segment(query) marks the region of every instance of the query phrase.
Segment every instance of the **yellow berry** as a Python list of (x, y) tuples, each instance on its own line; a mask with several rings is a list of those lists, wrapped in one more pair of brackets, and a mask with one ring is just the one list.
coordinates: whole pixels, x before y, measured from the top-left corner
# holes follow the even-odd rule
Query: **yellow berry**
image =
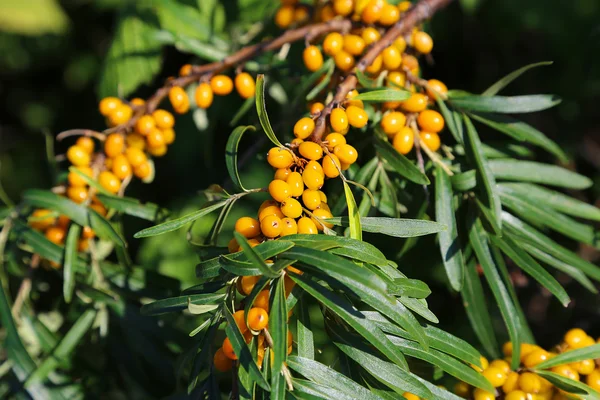
[(31, 221), (30, 224), (33, 229), (41, 231), (47, 229), (56, 223), (57, 218), (53, 216), (53, 211), (46, 209), (35, 209), (31, 215), (31, 218), (33, 218), (36, 220)]
[(275, 15), (275, 24), (280, 28), (285, 29), (289, 27), (294, 21), (294, 6), (284, 5), (278, 9)]
[(348, 144), (340, 144), (334, 148), (334, 153), (342, 163), (348, 164), (352, 164), (357, 161), (358, 154), (355, 148)]
[(600, 369), (595, 369), (592, 373), (587, 376), (586, 381), (587, 385), (591, 387), (593, 389), (597, 391), (600, 391)]
[(320, 50), (317, 46), (312, 45), (307, 47), (306, 47), (303, 53), (303, 60), (306, 67), (309, 71), (313, 72), (318, 70), (322, 67), (323, 63), (323, 56)]
[(448, 89), (446, 85), (442, 82), (438, 80), (434, 79), (430, 79), (427, 86), (426, 90), (427, 94), (429, 97), (434, 99), (438, 97), (438, 95), (446, 95), (448, 91)]
[(366, 111), (356, 106), (352, 105), (352, 106), (347, 107), (346, 112), (348, 119), (348, 123), (352, 126), (359, 129), (365, 126), (368, 122), (368, 116)]
[(329, 210), (322, 208), (318, 208), (312, 212), (313, 214), (313, 221), (317, 227), (318, 230), (323, 230), (323, 226), (324, 226), (328, 228), (332, 228), (333, 224), (325, 222), (324, 221), (325, 219), (332, 218), (333, 216)]
[(423, 94), (419, 93), (413, 93), (410, 98), (402, 102), (401, 101), (401, 106), (405, 111), (410, 112), (417, 113), (415, 112), (420, 112), (426, 109), (428, 100), (427, 96)]
[(132, 133), (127, 135), (126, 139), (127, 147), (130, 148), (135, 148), (140, 150), (144, 150), (146, 145), (146, 142), (145, 137), (138, 133)]
[(498, 368), (492, 367), (487, 367), (482, 373), (485, 378), (495, 387), (499, 387), (503, 385), (507, 380), (507, 376), (505, 372)]
[(406, 41), (404, 38), (405, 37), (399, 36), (393, 43), (393, 45), (402, 53), (404, 52), (407, 46)]
[(321, 170), (317, 170), (310, 168), (305, 168), (302, 174), (303, 181), (306, 187), (312, 190), (317, 190), (321, 188), (324, 182), (324, 174), (321, 166)]
[(366, 47), (366, 43), (362, 37), (356, 35), (350, 34), (343, 37), (343, 50), (349, 54), (355, 56), (361, 55)]
[(84, 149), (77, 145), (72, 145), (67, 151), (67, 159), (74, 165), (78, 167), (82, 167), (89, 166), (90, 162), (90, 155)]
[(346, 16), (350, 14), (353, 10), (354, 7), (353, 0), (334, 0), (333, 3), (333, 8), (335, 12), (337, 15)]
[(151, 176), (152, 172), (152, 166), (149, 160), (146, 160), (146, 161), (139, 165), (135, 167), (134, 168), (134, 175), (140, 179), (145, 179)]
[(267, 154), (267, 161), (272, 167), (277, 168), (288, 168), (292, 165), (294, 160), (292, 153), (288, 150), (284, 148), (275, 147), (271, 148)]
[(512, 371), (511, 370), (510, 364), (506, 361), (505, 360), (497, 359), (498, 360), (493, 360), (490, 364), (489, 362), (489, 367), (497, 368), (504, 372), (506, 374), (507, 374)]
[(524, 392), (520, 390), (516, 390), (507, 394), (504, 399), (507, 400), (527, 400), (527, 394)]
[(196, 103), (199, 108), (205, 109), (209, 108), (212, 104), (214, 99), (213, 91), (209, 83), (203, 82), (198, 85), (195, 91), (195, 95), (194, 96)]
[(259, 221), (253, 218), (249, 217), (241, 217), (236, 221), (235, 226), (235, 230), (246, 238), (248, 239), (257, 236), (261, 233)]
[(342, 144), (346, 144), (346, 140), (344, 136), (338, 133), (330, 133), (325, 137), (325, 141), (327, 145), (328, 150), (331, 151), (338, 145)]
[(346, 113), (342, 108), (336, 108), (331, 111), (330, 117), (330, 123), (333, 131), (344, 134), (348, 131), (349, 126), (348, 117)]
[(280, 205), (270, 205), (272, 206), (268, 206), (263, 209), (259, 211), (258, 217), (259, 221), (262, 221), (265, 217), (273, 215), (278, 217), (280, 218), (284, 218), (285, 216), (282, 212), (280, 207), (278, 206)]
[(93, 154), (95, 145), (92, 138), (84, 136), (80, 136), (77, 140), (75, 144), (81, 148), (86, 152), (89, 154)]
[[(299, 219), (297, 223), (298, 227), (298, 233), (301, 234), (317, 234), (318, 232), (317, 226), (315, 224), (310, 218), (306, 217), (303, 217)], [(599, 381), (600, 383), (600, 378)]]
[(189, 111), (190, 104), (188, 95), (182, 87), (174, 86), (170, 88), (168, 96), (172, 106), (175, 111), (180, 114), (183, 114)]
[(384, 67), (389, 70), (394, 70), (400, 67), (402, 59), (401, 54), (397, 47), (392, 45), (384, 49), (382, 54), (383, 62)]
[(156, 127), (162, 129), (166, 129), (173, 128), (175, 121), (173, 115), (169, 112), (165, 110), (160, 109), (155, 111), (151, 114), (155, 121)]
[(298, 150), (301, 156), (309, 160), (318, 160), (322, 158), (323, 154), (323, 150), (320, 145), (314, 142), (302, 142), (299, 147)]
[(315, 126), (313, 119), (308, 117), (304, 117), (297, 121), (293, 128), (293, 132), (296, 138), (305, 139), (309, 137), (313, 133)]
[[(79, 187), (83, 187), (87, 186), (87, 181), (76, 172), (69, 172), (68, 177), (68, 181), (70, 186)], [(79, 172), (91, 178), (93, 177), (93, 172), (91, 168), (86, 166), (81, 167), (76, 167)]]
[(378, 55), (368, 67), (366, 68), (366, 72), (372, 75), (377, 75), (381, 71), (383, 64), (383, 60), (381, 55)]
[(102, 115), (106, 117), (107, 117), (122, 104), (121, 100), (115, 97), (107, 97), (103, 99), (102, 99), (99, 104), (99, 110)]
[(297, 197), (301, 196), (304, 190), (304, 185), (303, 181), (302, 176), (299, 172), (292, 172), (285, 180), (290, 187), (291, 191), (291, 197)]
[(457, 396), (461, 397), (466, 398), (470, 395), (471, 386), (465, 382), (461, 381), (458, 381), (454, 386), (454, 392)]
[(519, 374), (516, 372), (512, 371), (507, 374), (507, 378), (505, 382), (502, 387), (502, 389), (505, 393), (509, 393), (518, 389), (520, 387), (518, 386)]
[(380, 17), (379, 22), (381, 25), (388, 26), (395, 24), (399, 20), (400, 16), (400, 10), (396, 6), (386, 3), (382, 8), (382, 13)]
[(274, 179), (277, 179), (286, 181), (289, 176), (292, 172), (289, 168), (280, 168), (278, 169), (277, 169), (274, 175)]
[(285, 200), (281, 203), (281, 210), (283, 214), (287, 217), (292, 218), (296, 218), (300, 217), (303, 211), (300, 203), (295, 199), (290, 197)]
[(334, 154), (328, 154), (323, 158), (322, 165), (323, 171), (325, 176), (329, 178), (334, 178), (340, 175), (341, 165), (339, 158)]
[(441, 144), (441, 142), (440, 138), (438, 134), (433, 132), (429, 132), (421, 131), (420, 134), (420, 139), (423, 144), (432, 151), (436, 151), (440, 148)]
[(355, 64), (355, 60), (354, 56), (347, 52), (343, 50), (334, 55), (334, 60), (337, 68), (344, 72), (348, 72), (353, 68)]
[(542, 383), (541, 378), (537, 375), (533, 373), (529, 372), (525, 372), (519, 376), (518, 383), (519, 388), (525, 392), (533, 394), (536, 394), (540, 392), (542, 387)]
[(414, 145), (414, 131), (409, 127), (403, 127), (401, 131), (394, 136), (393, 141), (393, 147), (401, 154), (405, 155), (409, 153), (412, 149)]
[[(388, 83), (388, 86), (392, 86), (392, 87), (396, 86), (403, 89), (406, 83), (406, 73), (394, 71), (389, 73), (387, 77)], [(391, 83), (394, 85), (390, 85), (389, 83)]]
[(419, 399), (421, 398), (416, 395), (408, 392), (404, 392), (402, 396), (407, 400), (421, 400)]
[(127, 158), (125, 154), (120, 154), (113, 159), (113, 163), (111, 169), (113, 173), (118, 179), (123, 180), (128, 177), (132, 174), (132, 170), (131, 165)]
[(318, 115), (323, 111), (324, 107), (325, 107), (323, 103), (319, 102), (315, 102), (311, 105), (310, 110), (311, 115)]
[(127, 147), (125, 151), (125, 155), (131, 166), (136, 167), (140, 166), (141, 165), (147, 161), (147, 157), (146, 155), (143, 151), (138, 148), (132, 147)]
[(564, 339), (565, 343), (571, 348), (575, 349), (583, 347), (581, 345), (587, 337), (588, 336), (586, 332), (579, 328), (575, 328), (570, 330), (565, 334)]
[(433, 47), (433, 41), (430, 35), (423, 31), (419, 31), (414, 34), (412, 39), (414, 48), (419, 52), (423, 54), (427, 54), (430, 53)]
[(369, 24), (373, 24), (379, 21), (383, 13), (383, 7), (385, 3), (383, 0), (370, 0), (369, 2), (362, 11), (361, 18), (364, 23)]
[(232, 79), (228, 76), (224, 75), (217, 75), (212, 77), (210, 81), (210, 85), (214, 94), (219, 95), (227, 95), (231, 93), (233, 89), (233, 83)]
[(390, 112), (384, 115), (381, 121), (381, 128), (388, 136), (392, 136), (396, 134), (401, 131), (404, 127), (406, 123), (406, 117), (402, 112), (393, 111), (395, 112)]
[(83, 187), (69, 187), (67, 190), (67, 197), (71, 200), (76, 203), (81, 203), (88, 199), (88, 192), (87, 188)]
[(280, 235), (282, 228), (282, 222), (280, 217), (274, 215), (270, 215), (263, 218), (260, 222), (260, 228), (263, 235), (270, 238), (274, 238)]
[(362, 39), (364, 40), (366, 45), (369, 45), (379, 40), (381, 36), (378, 30), (372, 27), (367, 27), (365, 28), (364, 28), (361, 34)]
[(238, 93), (242, 98), (247, 99), (253, 97), (255, 93), (255, 87), (256, 87), (254, 78), (248, 73), (242, 72), (235, 77), (235, 86)]
[(444, 119), (440, 113), (436, 111), (432, 110), (425, 110), (420, 112), (417, 119), (418, 124), (421, 129), (425, 131), (439, 133), (444, 127)]
[(121, 104), (113, 111), (108, 115), (108, 119), (111, 126), (115, 126), (123, 124), (129, 121), (133, 114), (133, 110), (130, 106), (125, 104)]
[(536, 349), (527, 355), (523, 360), (523, 364), (528, 368), (532, 368), (541, 363), (549, 359), (550, 355), (548, 352), (542, 349)]
[(281, 180), (274, 180), (270, 182), (268, 188), (269, 192), (272, 198), (279, 202), (282, 202), (291, 196), (291, 189), (290, 185), (286, 182)]
[(295, 220), (296, 219), (286, 217), (281, 219), (282, 225), (282, 229), (280, 235), (282, 237), (289, 235), (297, 234), (298, 232), (298, 226)]
[(482, 390), (484, 389), (476, 388), (473, 393), (473, 399), (476, 400), (495, 400), (495, 394)]
[(323, 42), (323, 49), (324, 53), (330, 56), (334, 56), (340, 52), (343, 48), (343, 36), (337, 32), (333, 32), (328, 34), (325, 38)]
[(135, 128), (136, 132), (140, 134), (141, 135), (148, 135), (156, 126), (156, 124), (154, 118), (150, 115), (143, 115), (136, 121)]
[(165, 142), (165, 138), (163, 133), (160, 129), (156, 128), (146, 136), (146, 140), (147, 144), (150, 149), (162, 148), (166, 144)]
[(107, 171), (102, 171), (99, 175), (98, 180), (100, 184), (104, 189), (113, 194), (117, 194), (121, 186), (121, 181), (116, 175), (111, 172)]
[(585, 360), (581, 360), (581, 361), (570, 364), (572, 368), (580, 374), (583, 375), (587, 375), (591, 374), (594, 370), (596, 365), (595, 360), (591, 359), (587, 359)]
[(318, 208), (321, 204), (322, 200), (321, 199), (320, 192), (317, 190), (312, 190), (308, 189), (303, 192), (302, 196), (302, 200), (306, 208), (310, 210), (314, 210)]

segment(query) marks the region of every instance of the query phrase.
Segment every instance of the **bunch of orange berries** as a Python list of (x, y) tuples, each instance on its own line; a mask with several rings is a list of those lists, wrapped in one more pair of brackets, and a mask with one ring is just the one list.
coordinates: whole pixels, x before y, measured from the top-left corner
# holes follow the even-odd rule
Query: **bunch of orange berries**
[[(476, 370), (480, 371), (497, 390), (496, 393), (491, 393), (478, 388), (473, 390), (467, 383), (460, 382), (455, 385), (455, 393), (464, 398), (471, 398), (475, 400), (491, 400), (502, 397), (506, 400), (566, 400), (570, 398), (578, 398), (577, 395), (567, 393), (557, 388), (547, 380), (531, 370), (541, 363), (561, 353), (594, 345), (597, 342), (582, 329), (576, 328), (568, 331), (564, 336), (563, 342), (550, 352), (534, 344), (520, 344), (520, 355), (521, 367), (516, 371), (512, 371), (510, 365), (513, 348), (512, 342), (505, 343), (503, 347), (503, 354), (507, 358), (489, 361), (482, 356), (481, 360), (482, 368), (473, 366)], [(583, 381), (594, 390), (600, 390), (600, 370), (595, 359), (586, 359), (574, 363), (559, 365), (551, 368), (550, 371), (557, 374), (576, 381)]]
[(304, 4), (299, 4), (299, 0), (281, 0), (281, 5), (275, 15), (275, 23), (278, 27), (283, 29), (288, 28), (294, 24), (300, 24), (309, 20), (310, 14), (310, 10), (308, 6)]

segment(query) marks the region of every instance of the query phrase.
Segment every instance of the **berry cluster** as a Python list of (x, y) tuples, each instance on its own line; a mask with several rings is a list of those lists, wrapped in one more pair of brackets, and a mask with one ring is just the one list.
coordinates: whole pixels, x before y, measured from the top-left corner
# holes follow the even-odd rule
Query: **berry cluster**
[[(482, 368), (472, 366), (477, 370), (482, 373), (494, 387), (498, 389), (496, 393), (490, 393), (478, 388), (473, 390), (467, 383), (460, 382), (455, 385), (455, 393), (464, 398), (471, 398), (475, 400), (493, 400), (499, 398), (507, 400), (566, 400), (570, 398), (578, 398), (577, 395), (567, 393), (553, 386), (550, 382), (531, 370), (539, 364), (561, 353), (594, 345), (597, 342), (581, 329), (577, 328), (570, 330), (566, 333), (562, 342), (550, 352), (534, 344), (520, 344), (520, 359), (521, 365), (518, 370), (512, 371), (509, 363), (513, 352), (513, 346), (511, 342), (505, 343), (502, 350), (506, 359), (500, 359), (489, 362), (482, 356), (481, 361)], [(576, 381), (583, 381), (585, 376), (585, 383), (593, 389), (600, 390), (600, 369), (597, 365), (597, 360), (591, 359), (585, 359), (577, 362), (555, 366), (549, 370), (554, 373)]]

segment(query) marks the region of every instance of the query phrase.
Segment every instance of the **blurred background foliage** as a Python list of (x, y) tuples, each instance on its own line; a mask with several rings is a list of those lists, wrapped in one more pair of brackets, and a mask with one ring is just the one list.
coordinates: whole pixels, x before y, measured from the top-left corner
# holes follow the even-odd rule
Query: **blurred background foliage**
[[(0, 180), (11, 201), (18, 202), (22, 191), (29, 188), (51, 188), (55, 183), (52, 169), (48, 168), (45, 139), (70, 128), (103, 129), (104, 123), (96, 108), (99, 97), (109, 94), (147, 97), (169, 76), (175, 75), (182, 63), (216, 60), (246, 44), (278, 33), (271, 19), (278, 2), (270, 0), (4, 0), (0, 2)], [(553, 93), (564, 99), (559, 107), (529, 117), (528, 121), (561, 145), (572, 158), (572, 167), (600, 182), (600, 124), (598, 114), (600, 92), (600, 3), (596, 0), (502, 0), (461, 0), (436, 16), (429, 26), (435, 40), (434, 57), (424, 68), (424, 76), (439, 78), (451, 88), (479, 92), (497, 79), (522, 65), (552, 59), (553, 66), (535, 69), (509, 87), (505, 94)], [(243, 102), (234, 96), (217, 99), (209, 111), (197, 110), (177, 119), (177, 139), (165, 157), (157, 161), (156, 180), (148, 186), (137, 182), (128, 187), (128, 195), (166, 207), (179, 215), (196, 209), (206, 200), (200, 192), (213, 183), (228, 185), (223, 153), (232, 118)], [(525, 277), (514, 272), (513, 278), (533, 330), (543, 346), (557, 343), (566, 326), (578, 325), (596, 333), (600, 333), (600, 299), (564, 281), (574, 300), (568, 310), (558, 310), (560, 306)], [(411, 277), (425, 280), (433, 289), (428, 305), (440, 318), (442, 327), (468, 340), (473, 337), (458, 296), (449, 293), (437, 251), (425, 250), (434, 246), (432, 235), (402, 255), (401, 270)], [(198, 259), (183, 230), (141, 241), (131, 239), (132, 234), (147, 225), (137, 219), (124, 221), (132, 258), (139, 264), (180, 280), (183, 288), (195, 283), (194, 268)], [(287, 136), (292, 128), (285, 124), (306, 111), (302, 102), (294, 103), (288, 95), (305, 71), (300, 62), (264, 65), (258, 61), (247, 65), (248, 70), (260, 70), (270, 76), (269, 114), (280, 136)], [(242, 180), (250, 187), (263, 186), (271, 174), (261, 152), (244, 164)], [(368, 236), (364, 238), (382, 249), (390, 259), (400, 246), (397, 239)], [(229, 231), (236, 216), (254, 213), (261, 199), (239, 202), (229, 219)], [(210, 215), (205, 222), (195, 224), (192, 238), (200, 242), (210, 227)], [(598, 205), (599, 185), (577, 196)], [(600, 258), (598, 253), (583, 247), (577, 250), (593, 262)], [(500, 138), (490, 131), (481, 130), (483, 140)], [(253, 109), (239, 123), (255, 123)], [(417, 198), (406, 216), (413, 215), (423, 198)], [(298, 60), (300, 45), (294, 46), (289, 57)], [(57, 143), (56, 152), (61, 154), (69, 143)], [(138, 317), (135, 310), (127, 310), (133, 321)]]

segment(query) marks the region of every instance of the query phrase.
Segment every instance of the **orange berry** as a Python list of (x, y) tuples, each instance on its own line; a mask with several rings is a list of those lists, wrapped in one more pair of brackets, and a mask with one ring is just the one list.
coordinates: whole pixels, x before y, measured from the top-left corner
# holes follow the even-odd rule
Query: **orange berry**
[(402, 58), (400, 51), (394, 46), (390, 46), (383, 50), (382, 54), (383, 58), (383, 64), (385, 68), (389, 70), (393, 70), (399, 68), (401, 64)]
[(51, 227), (47, 229), (45, 233), (45, 237), (51, 242), (58, 245), (62, 245), (64, 242), (66, 236), (66, 232), (64, 228), (58, 227)]
[(289, 176), (292, 172), (289, 168), (280, 168), (276, 170), (274, 175), (274, 179), (277, 179), (286, 181)]
[(299, 218), (303, 211), (301, 204), (296, 199), (292, 198), (288, 198), (281, 203), (281, 210), (284, 215), (289, 218)]
[(399, 21), (400, 15), (400, 10), (396, 6), (386, 3), (382, 8), (382, 12), (379, 21), (380, 25), (389, 26), (394, 24)]
[(236, 239), (234, 238), (232, 238), (228, 243), (228, 250), (230, 253), (234, 253), (237, 252), (239, 245)]
[(299, 147), (298, 150), (301, 156), (309, 160), (318, 160), (322, 158), (323, 154), (323, 150), (320, 145), (314, 142), (302, 142)]
[(248, 239), (257, 236), (261, 233), (260, 230), (260, 226), (259, 221), (253, 218), (249, 217), (241, 217), (236, 221), (234, 229), (243, 236)]
[(294, 160), (292, 153), (288, 150), (284, 148), (274, 147), (269, 150), (267, 154), (267, 161), (272, 167), (277, 168), (289, 168), (293, 164)]
[(84, 136), (80, 136), (77, 140), (75, 144), (81, 148), (86, 152), (91, 155), (94, 151), (95, 144), (92, 138)]
[(295, 8), (293, 19), (294, 17), (294, 22), (298, 23), (306, 21), (309, 17), (310, 15), (308, 7), (304, 6), (305, 5), (300, 5)]
[(353, 11), (354, 7), (353, 0), (334, 0), (333, 3), (333, 8), (335, 12), (337, 15), (346, 16), (350, 14)]
[(164, 156), (167, 152), (168, 149), (166, 144), (163, 144), (163, 145), (156, 147), (152, 147), (148, 149), (148, 153), (155, 157), (160, 157)]
[(151, 176), (153, 169), (151, 164), (149, 160), (145, 160), (142, 164), (134, 167), (134, 175), (140, 179), (145, 179)]
[(292, 6), (284, 5), (278, 9), (275, 15), (275, 23), (279, 28), (284, 29), (288, 28), (294, 21), (294, 16), (295, 8)]
[(191, 64), (186, 64), (182, 66), (179, 71), (179, 75), (183, 77), (183, 76), (187, 76), (191, 75), (193, 69)]
[(92, 204), (88, 207), (91, 209), (92, 209), (102, 216), (106, 216), (107, 212), (106, 208), (101, 204), (95, 203), (97, 204)]
[(550, 355), (546, 350), (541, 349), (537, 349), (528, 354), (523, 360), (523, 364), (528, 368), (532, 368), (541, 363), (549, 359)]
[(345, 72), (349, 71), (353, 68), (355, 64), (355, 60), (353, 56), (349, 53), (343, 50), (334, 55), (334, 60), (336, 65), (338, 69)]
[(298, 233), (301, 234), (317, 234), (318, 232), (317, 226), (315, 224), (310, 218), (306, 217), (303, 217), (299, 219), (297, 223), (298, 227)]
[(347, 107), (346, 112), (348, 119), (349, 124), (354, 127), (359, 129), (365, 126), (368, 122), (368, 116), (366, 111), (356, 106), (352, 105), (352, 106)]
[(127, 156), (123, 154), (119, 154), (118, 156), (114, 158), (111, 170), (115, 176), (119, 179), (123, 180), (132, 174), (132, 170), (130, 162), (128, 160)]
[(260, 276), (243, 276), (239, 279), (240, 285), (241, 293), (245, 295), (249, 295), (252, 291), (255, 285), (256, 285), (260, 278)]
[(406, 54), (405, 53), (402, 59), (402, 65), (403, 67), (408, 69), (412, 72), (416, 74), (416, 72), (418, 72), (419, 67), (419, 63), (417, 58), (412, 55)]
[(393, 141), (393, 147), (401, 154), (405, 155), (409, 153), (412, 149), (414, 145), (414, 131), (409, 127), (403, 127), (400, 132), (395, 135)]
[(147, 135), (155, 128), (156, 124), (154, 118), (150, 115), (143, 115), (136, 121), (135, 128), (136, 132), (142, 135)]
[(345, 134), (348, 130), (349, 126), (348, 117), (346, 113), (342, 108), (336, 108), (331, 111), (330, 117), (330, 123), (333, 130), (340, 133)]
[(505, 372), (498, 368), (492, 367), (487, 367), (482, 373), (485, 378), (495, 387), (499, 387), (503, 385), (507, 380), (507, 376)]
[(134, 167), (137, 167), (141, 165), (145, 162), (147, 161), (147, 157), (143, 151), (137, 148), (132, 147), (128, 147), (125, 151), (125, 155), (130, 165)]
[(76, 203), (81, 203), (88, 199), (88, 192), (86, 188), (84, 187), (69, 187), (67, 190), (67, 197), (71, 200)]
[(280, 218), (284, 218), (285, 216), (282, 212), (280, 207), (278, 207), (280, 206), (276, 204), (274, 205), (268, 206), (259, 212), (258, 219), (260, 221), (261, 221), (266, 217), (271, 215), (276, 216)]
[(414, 48), (419, 52), (423, 54), (427, 54), (430, 53), (433, 47), (433, 41), (430, 35), (423, 31), (419, 31), (414, 34), (412, 39)]
[(130, 105), (134, 107), (140, 107), (145, 105), (146, 103), (144, 99), (138, 98), (134, 98), (129, 101)]
[(226, 357), (230, 359), (231, 360), (237, 360), (238, 357), (237, 357), (235, 353), (232, 345), (229, 339), (230, 338), (225, 338), (222, 344), (222, 350)]
[[(68, 177), (68, 181), (70, 186), (79, 187), (83, 187), (87, 186), (87, 182), (80, 175), (75, 172), (69, 172)], [(78, 171), (91, 178), (93, 177), (93, 170), (89, 167), (77, 167)]]
[(389, 136), (393, 136), (402, 130), (405, 126), (406, 121), (406, 117), (402, 112), (393, 111), (395, 112), (390, 112), (384, 115), (381, 121), (381, 127), (384, 132)]
[[(159, 109), (152, 112), (152, 117), (154, 118), (156, 127), (162, 129), (169, 129), (174, 127), (175, 121), (173, 115), (169, 112), (165, 110)], [(152, 131), (148, 132), (151, 133)]]
[(98, 180), (100, 184), (104, 189), (113, 194), (117, 194), (121, 186), (121, 182), (117, 176), (111, 172), (107, 171), (103, 171), (98, 175)]
[(113, 133), (108, 136), (105, 142), (104, 151), (108, 158), (113, 158), (120, 154), (124, 151), (125, 147), (125, 140), (122, 135), (117, 133)]
[(355, 106), (362, 109), (364, 108), (364, 104), (363, 104), (362, 100), (358, 99), (359, 100), (355, 99), (359, 94), (357, 90), (353, 89), (346, 95), (346, 99), (345, 104), (348, 106)]
[(325, 222), (324, 221), (325, 219), (332, 218), (333, 216), (329, 210), (321, 208), (318, 208), (311, 213), (313, 213), (313, 217), (312, 219), (316, 226), (318, 230), (323, 230), (323, 226), (327, 227), (328, 228), (332, 228), (333, 224)]
[(249, 310), (248, 315), (248, 327), (254, 331), (260, 331), (267, 327), (269, 319), (268, 314), (265, 310), (261, 308), (254, 307)]
[(255, 81), (253, 77), (248, 73), (242, 72), (235, 77), (235, 86), (238, 93), (242, 98), (247, 99), (253, 97), (255, 93)]
[(366, 69), (366, 72), (372, 75), (377, 75), (381, 71), (383, 64), (383, 59), (381, 55), (378, 55), (373, 61)]
[(83, 148), (77, 145), (72, 145), (67, 151), (67, 159), (74, 165), (78, 167), (84, 167), (89, 165), (91, 160), (90, 159), (90, 154), (86, 152)]
[(329, 151), (333, 151), (334, 147), (341, 144), (346, 144), (346, 140), (344, 136), (338, 133), (329, 133), (325, 138), (325, 142), (327, 142), (327, 147)]
[(282, 223), (282, 229), (280, 235), (282, 237), (289, 235), (297, 234), (298, 232), (298, 227), (296, 222), (295, 219), (286, 217), (281, 219)]
[(420, 139), (423, 144), (432, 151), (436, 151), (440, 148), (441, 144), (441, 142), (440, 138), (438, 134), (434, 132), (430, 132), (422, 131), (420, 133)]
[(340, 175), (341, 165), (339, 158), (334, 154), (329, 154), (324, 157), (322, 163), (323, 171), (325, 176), (329, 178), (334, 178)]
[(362, 54), (366, 46), (364, 39), (357, 35), (350, 34), (343, 37), (343, 50), (350, 54), (350, 55), (357, 56)]
[(439, 95), (446, 95), (448, 91), (448, 89), (446, 85), (442, 82), (438, 80), (434, 79), (430, 79), (426, 88), (427, 95), (431, 98), (435, 99)]
[(383, 7), (385, 3), (383, 0), (370, 0), (362, 11), (361, 18), (364, 23), (369, 24), (373, 24), (379, 21), (383, 13)]
[(319, 115), (325, 107), (323, 103), (319, 102), (316, 102), (312, 104), (310, 108), (310, 113), (313, 115)]
[(305, 168), (302, 174), (303, 181), (306, 187), (312, 190), (316, 190), (321, 188), (324, 182), (324, 174), (322, 170), (317, 170), (309, 168)]
[(114, 110), (108, 115), (108, 121), (111, 126), (115, 126), (123, 124), (129, 121), (133, 114), (133, 110), (130, 106), (125, 104), (121, 104)]
[(238, 328), (243, 335), (248, 329), (245, 322), (245, 315), (244, 310), (238, 310), (233, 314), (233, 318), (235, 321)]
[(330, 56), (334, 56), (340, 52), (343, 48), (343, 36), (337, 32), (333, 32), (328, 34), (325, 38), (323, 42), (323, 49), (324, 53)]
[(574, 349), (581, 348), (584, 341), (587, 337), (587, 333), (583, 330), (579, 328), (575, 328), (570, 330), (565, 334), (564, 339), (565, 342), (569, 347)]
[(325, 6), (321, 8), (319, 13), (319, 17), (322, 22), (326, 22), (332, 20), (336, 16), (333, 8), (331, 4), (326, 4)]
[(210, 85), (214, 94), (219, 95), (227, 95), (231, 93), (233, 89), (233, 83), (232, 79), (228, 76), (224, 75), (217, 75), (212, 77), (210, 81)]
[(189, 98), (187, 94), (183, 88), (178, 86), (174, 86), (170, 88), (168, 96), (172, 106), (175, 111), (180, 114), (186, 113), (189, 109), (190, 105)]
[(253, 307), (259, 308), (263, 309), (268, 312), (269, 310), (269, 290), (262, 290), (256, 297), (253, 304)]
[(406, 74), (402, 72), (393, 71), (388, 74), (387, 78), (388, 82), (388, 86), (394, 87), (396, 86), (403, 89), (406, 83)]
[(436, 111), (432, 110), (425, 110), (420, 112), (417, 119), (418, 124), (421, 129), (425, 131), (433, 132), (437, 133), (444, 129), (444, 119), (440, 113)]
[(102, 99), (99, 104), (99, 110), (102, 115), (106, 117), (107, 117), (113, 112), (121, 105), (122, 105), (122, 101), (119, 99), (115, 97), (107, 97), (103, 99)]
[(169, 128), (170, 129), (164, 129), (162, 130), (166, 146), (167, 145), (169, 145), (173, 143), (175, 139), (175, 132), (174, 130)]
[(571, 367), (572, 366), (566, 365), (561, 365), (551, 368), (551, 371), (557, 374), (573, 380), (578, 381), (580, 380), (580, 377), (576, 370)]
[(126, 139), (126, 143), (128, 148), (135, 148), (140, 150), (144, 150), (146, 145), (145, 137), (138, 133), (131, 133), (127, 135)]
[(274, 180), (270, 182), (268, 188), (269, 192), (272, 198), (279, 202), (283, 202), (286, 199), (291, 196), (291, 189), (290, 185), (286, 182), (281, 180)]
[(408, 112), (420, 112), (426, 109), (428, 99), (426, 95), (419, 93), (413, 93), (410, 98), (406, 100), (401, 103), (401, 107)]
[(214, 97), (213, 95), (213, 91), (210, 84), (203, 82), (198, 85), (195, 91), (195, 95), (194, 95), (196, 103), (199, 108), (206, 109), (212, 105)]
[(153, 148), (160, 148), (165, 145), (165, 140), (163, 132), (160, 129), (156, 128), (149, 133), (146, 137), (147, 144), (150, 149)]
[(232, 367), (233, 365), (232, 360), (227, 357), (224, 352), (222, 348), (219, 348), (215, 353), (213, 358), (213, 362), (214, 366), (217, 370), (221, 372), (225, 372), (229, 371)]
[(90, 239), (95, 237), (95, 233), (90, 227), (86, 226), (84, 226), (82, 230), (82, 232), (81, 236), (86, 239)]
[(357, 161), (358, 154), (355, 148), (348, 144), (342, 144), (334, 147), (334, 153), (342, 163), (348, 164), (352, 164)]
[(305, 48), (303, 54), (303, 60), (305, 65), (308, 70), (312, 72), (316, 71), (322, 67), (323, 63), (323, 58), (322, 54), (320, 50), (317, 46), (312, 45)]
[(308, 138), (314, 130), (315, 124), (312, 118), (304, 117), (299, 120), (295, 123), (293, 130), (294, 134), (297, 138), (304, 139)]
[(404, 392), (402, 396), (407, 400), (420, 400), (420, 398), (416, 395), (408, 392)]
[(302, 200), (306, 208), (310, 210), (314, 210), (318, 208), (321, 204), (322, 200), (321, 199), (320, 192), (316, 190), (312, 190), (308, 189), (303, 192), (302, 196)]
[(393, 43), (393, 44), (402, 54), (405, 50), (407, 45), (406, 44), (406, 40), (403, 38), (405, 37), (399, 36)]
[(291, 197), (297, 197), (301, 196), (304, 190), (304, 185), (303, 181), (302, 176), (299, 172), (293, 172), (284, 180), (290, 185), (291, 191)]
[(372, 27), (367, 27), (362, 30), (361, 36), (365, 42), (366, 45), (369, 45), (379, 40), (381, 36), (378, 30)]
[(50, 227), (56, 223), (57, 219), (56, 217), (52, 216), (53, 212), (47, 209), (35, 209), (31, 215), (31, 218), (36, 220), (29, 222), (30, 225), (33, 229), (41, 231), (46, 229)]

